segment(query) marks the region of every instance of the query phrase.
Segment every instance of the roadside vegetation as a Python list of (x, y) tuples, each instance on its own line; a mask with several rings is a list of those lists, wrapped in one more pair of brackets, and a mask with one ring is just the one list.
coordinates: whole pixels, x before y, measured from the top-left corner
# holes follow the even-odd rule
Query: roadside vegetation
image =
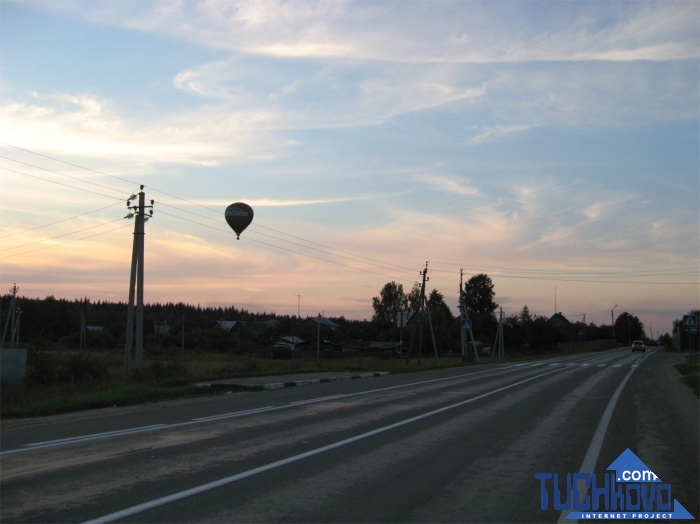
[[(254, 313), (234, 308), (203, 308), (180, 303), (154, 304), (144, 306), (143, 367), (134, 370), (133, 352), (125, 374), (126, 304), (57, 299), (51, 296), (41, 299), (0, 295), (0, 311), (4, 311), (3, 344), (28, 350), (23, 384), (3, 383), (0, 392), (0, 418), (27, 417), (220, 393), (215, 389), (196, 387), (195, 383), (220, 379), (313, 372), (339, 373), (369, 371), (407, 372), (473, 364), (459, 358), (464, 319), (456, 318), (440, 292), (423, 293), (417, 282), (407, 294), (400, 283), (388, 282), (372, 300), (374, 314), (371, 320), (276, 315), (271, 313)], [(485, 363), (498, 335), (504, 343), (506, 361), (605, 349), (644, 338), (645, 328), (636, 316), (623, 312), (608, 326), (568, 320), (560, 312), (549, 318), (531, 314), (526, 304), (518, 314), (497, 319), (493, 281), (482, 273), (464, 282), (463, 305), (472, 326), (470, 356), (477, 352)], [(690, 347), (688, 334), (679, 321), (674, 326), (674, 341), (668, 334), (653, 343), (671, 348), (677, 337), (680, 347)], [(698, 392), (698, 366), (678, 366), (686, 382)], [(412, 348), (410, 365), (395, 357), (401, 349)], [(405, 327), (397, 327), (398, 313), (405, 315)], [(423, 357), (419, 366), (416, 349), (421, 347)], [(439, 364), (433, 358), (434, 351), (441, 356)]]
[(676, 365), (676, 367), (682, 375), (682, 380), (695, 392), (696, 396), (700, 396), (700, 358), (698, 355), (694, 355), (692, 360)]
[(409, 372), (465, 365), (459, 357), (441, 357), (439, 365), (434, 358), (411, 359), (408, 365), (397, 358), (387, 358), (356, 356), (340, 359), (297, 358), (276, 360), (198, 351), (166, 355), (151, 355), (155, 360), (146, 360), (141, 370), (130, 369), (128, 381), (124, 379), (124, 358), (117, 350), (82, 353), (61, 351), (31, 350), (28, 355), (27, 376), (23, 385), (4, 384), (0, 390), (1, 404), (0, 417), (4, 419), (22, 417), (40, 416), (84, 410), (217, 394), (222, 393), (221, 389), (196, 387), (195, 383), (221, 379), (317, 372), (340, 373), (372, 371)]

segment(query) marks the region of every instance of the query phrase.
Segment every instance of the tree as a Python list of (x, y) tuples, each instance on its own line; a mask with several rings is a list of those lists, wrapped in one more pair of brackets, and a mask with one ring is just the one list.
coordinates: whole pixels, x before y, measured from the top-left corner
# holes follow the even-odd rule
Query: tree
[(480, 274), (472, 277), (465, 283), (465, 304), (470, 315), (486, 316), (493, 315), (495, 311), (499, 306), (494, 301), (494, 284), (488, 275), (484, 274)]
[(414, 314), (420, 312), (421, 285), (416, 282), (410, 292), (407, 296), (408, 306), (408, 310), (410, 314)]
[(618, 342), (625, 344), (631, 345), (633, 340), (642, 339), (644, 338), (645, 330), (643, 323), (635, 316), (627, 312), (624, 312), (618, 316), (615, 322), (615, 334)]
[(446, 303), (442, 294), (433, 288), (427, 300), (427, 307), (429, 308), (431, 320), (435, 334), (437, 347), (441, 351), (449, 351), (450, 347), (457, 348), (458, 346), (456, 342), (453, 345), (450, 335), (450, 328), (453, 322), (454, 318), (450, 309)]
[(396, 319), (396, 313), (407, 310), (408, 304), (408, 298), (404, 292), (403, 285), (393, 281), (384, 285), (380, 292), (380, 296), (372, 298), (374, 312), (373, 321), (386, 325), (392, 325)]
[(500, 306), (494, 300), (494, 285), (490, 277), (485, 274), (479, 274), (470, 278), (464, 285), (464, 293), (465, 305), (473, 326), (473, 331), (492, 337), (495, 333), (497, 322), (494, 311)]

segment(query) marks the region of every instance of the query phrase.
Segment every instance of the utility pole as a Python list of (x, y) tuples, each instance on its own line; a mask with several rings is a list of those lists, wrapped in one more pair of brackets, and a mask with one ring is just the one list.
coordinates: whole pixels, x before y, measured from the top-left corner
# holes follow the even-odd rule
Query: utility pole
[(418, 274), (422, 274), (422, 279), (421, 292), (419, 301), (420, 307), (420, 321), (418, 345), (418, 362), (420, 366), (422, 355), (422, 346), (424, 325), (426, 310), (427, 308), (427, 314), (435, 358), (437, 363), (439, 364), (439, 360), (430, 311), (429, 307), (427, 307), (427, 299), (425, 295), (425, 290), (426, 282), (430, 280), (427, 276), (428, 268), (428, 262), (426, 261), (425, 269)]
[(5, 339), (9, 325), (12, 324), (12, 330), (11, 337), (12, 341), (11, 346), (14, 347), (15, 329), (16, 328), (15, 321), (15, 304), (18, 288), (16, 284), (13, 284), (12, 293), (12, 297), (8, 314), (5, 325), (3, 330), (2, 339), (0, 343), (0, 349), (4, 346)]
[(317, 361), (320, 360), (320, 336), (321, 318), (322, 318), (320, 313), (318, 314), (317, 325)]
[[(141, 185), (139, 195), (132, 195), (127, 201), (127, 208), (131, 211), (125, 218), (130, 219), (135, 217), (130, 283), (125, 350), (124, 379), (128, 379), (132, 348), (134, 344), (134, 297), (136, 297), (135, 361), (136, 369), (141, 370), (143, 363), (143, 306), (145, 223), (153, 214), (153, 199), (149, 206), (145, 205), (144, 185)], [(138, 205), (131, 205), (132, 200), (138, 198)], [(149, 207), (149, 216), (145, 215), (145, 209)]]
[[(478, 362), (480, 361), (474, 338), (471, 324), (466, 305), (466, 298), (462, 281), (463, 270), (460, 270), (460, 289), (461, 311), (462, 316), (461, 321), (461, 325), (462, 339), (467, 346), (470, 342), (474, 352), (475, 361)], [(468, 354), (468, 348), (463, 354), (463, 359), (466, 363)], [(468, 334), (470, 338), (466, 338)]]
[(467, 335), (466, 330), (462, 327), (465, 323), (466, 316), (465, 315), (465, 303), (463, 287), (463, 269), (460, 269), (459, 301), (460, 316), (461, 354), (462, 360), (465, 364), (467, 362), (466, 335)]
[(504, 357), (504, 351), (503, 328), (503, 312), (501, 306), (499, 314), (499, 321), (497, 331), (496, 339), (494, 344), (493, 353), (494, 357), (499, 358), (499, 359)]
[(84, 310), (81, 313), (81, 317), (80, 338), (80, 342), (79, 344), (81, 352), (87, 349), (86, 334), (86, 330)]
[(426, 281), (430, 280), (427, 277), (427, 271), (428, 263), (426, 260), (426, 266), (424, 270), (418, 273), (422, 276), (422, 281), (420, 297), (419, 301), (420, 307), (420, 324), (419, 328), (418, 351), (418, 364), (421, 364), (424, 321), (425, 299), (425, 289)]
[(618, 307), (617, 303), (611, 310), (611, 319), (612, 327), (613, 341), (615, 346), (617, 346), (617, 343), (615, 335), (615, 328), (614, 313), (614, 309)]

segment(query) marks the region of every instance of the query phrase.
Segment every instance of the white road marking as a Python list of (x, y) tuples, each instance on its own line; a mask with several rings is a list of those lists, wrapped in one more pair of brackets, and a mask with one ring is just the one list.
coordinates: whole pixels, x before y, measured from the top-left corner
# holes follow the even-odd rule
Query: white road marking
[(306, 400), (298, 401), (291, 402), (291, 404), (296, 405), (301, 405), (305, 404), (321, 402), (345, 397), (348, 395), (342, 394), (334, 395)]
[(111, 522), (153, 509), (160, 506), (209, 491), (270, 470), (274, 469), (350, 444), (429, 417), (477, 401), (495, 394), (563, 370), (568, 368), (559, 368), (498, 388), (486, 393), (407, 419), (318, 448), (280, 460), (202, 485), (143, 503), (88, 521), (86, 524), (98, 524)]
[[(578, 472), (593, 472), (598, 459), (603, 442), (606, 433), (614, 410), (627, 382), (639, 365), (647, 356), (634, 363), (628, 373), (622, 380), (613, 394), (603, 414)], [(561, 512), (558, 523), (570, 522), (566, 518), (571, 511), (565, 510)], [(585, 482), (580, 484), (578, 489), (582, 500), (586, 495), (588, 490), (585, 486)]]
[(264, 412), (280, 408), (277, 406), (268, 406), (266, 407), (258, 408), (247, 410), (240, 411), (197, 418), (192, 419), (193, 422), (197, 422), (217, 420), (232, 418), (238, 417), (246, 415)]

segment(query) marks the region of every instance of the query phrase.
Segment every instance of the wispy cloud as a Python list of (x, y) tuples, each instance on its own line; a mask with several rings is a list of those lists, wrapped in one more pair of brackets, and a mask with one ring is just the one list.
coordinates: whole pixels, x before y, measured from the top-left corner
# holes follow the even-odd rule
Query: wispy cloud
[(479, 144), (487, 141), (500, 139), (513, 134), (523, 133), (532, 127), (528, 125), (496, 125), (494, 126), (490, 126), (484, 129), (480, 129), (476, 132), (480, 133), (467, 140), (471, 144)]
[(477, 197), (482, 196), (482, 194), (473, 182), (453, 175), (437, 174), (414, 175), (415, 180), (422, 182), (440, 191), (453, 195)]

